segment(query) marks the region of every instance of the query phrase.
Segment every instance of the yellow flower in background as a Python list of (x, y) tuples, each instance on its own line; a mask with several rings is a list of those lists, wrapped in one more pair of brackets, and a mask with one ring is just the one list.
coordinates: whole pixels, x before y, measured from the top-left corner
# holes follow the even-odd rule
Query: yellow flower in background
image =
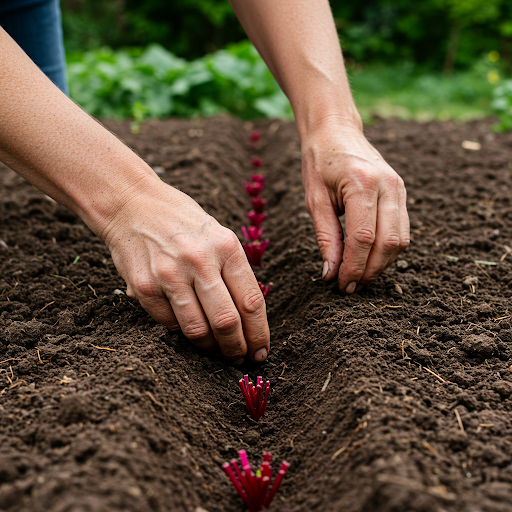
[[(494, 50), (490, 52), (489, 51), (488, 57), (491, 62), (497, 62), (500, 58), (500, 53)], [(492, 81), (491, 83), (493, 83)]]
[(492, 70), (487, 73), (488, 81), (492, 84), (496, 84), (499, 80), (499, 74), (496, 70)]

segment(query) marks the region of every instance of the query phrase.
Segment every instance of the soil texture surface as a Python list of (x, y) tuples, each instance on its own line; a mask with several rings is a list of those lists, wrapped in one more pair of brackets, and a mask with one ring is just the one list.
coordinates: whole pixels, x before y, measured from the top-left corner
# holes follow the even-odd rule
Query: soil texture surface
[[(361, 512), (493, 512), (512, 510), (512, 134), (492, 134), (490, 122), (436, 123), (380, 122), (366, 130), (370, 140), (407, 183), (412, 244), (383, 275), (356, 295), (348, 296), (320, 279), (322, 264), (311, 219), (305, 207), (300, 172), (300, 144), (294, 124), (277, 121), (255, 123), (263, 136), (255, 146), (249, 143), (250, 126), (225, 116), (204, 120), (150, 121), (133, 135), (127, 122), (106, 124), (149, 163), (162, 179), (192, 196), (212, 215), (240, 236), (249, 204), (241, 183), (249, 177), (253, 155), (265, 161), (268, 247), (258, 279), (272, 285), (267, 300), (272, 346), (268, 360), (260, 366), (248, 363), (237, 369), (218, 356), (201, 353), (178, 334), (172, 334), (152, 320), (135, 300), (129, 299), (106, 248), (79, 219), (5, 167), (0, 167), (0, 510), (12, 512), (238, 512), (244, 507), (220, 466), (245, 448), (251, 461), (258, 464), (264, 451), (271, 451), (275, 467), (284, 458), (291, 466), (270, 510), (287, 512), (326, 511)], [(272, 388), (267, 410), (257, 424), (248, 416), (237, 382), (245, 374), (270, 380)]]

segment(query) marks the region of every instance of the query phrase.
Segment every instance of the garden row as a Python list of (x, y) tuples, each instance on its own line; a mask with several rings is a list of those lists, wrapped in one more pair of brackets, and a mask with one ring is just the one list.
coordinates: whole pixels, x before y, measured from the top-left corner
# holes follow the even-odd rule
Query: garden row
[[(382, 123), (368, 129), (368, 136), (407, 183), (413, 242), (408, 250), (373, 285), (351, 297), (321, 280), (321, 262), (311, 220), (305, 206), (300, 174), (300, 147), (294, 125), (273, 120), (247, 126), (226, 116), (200, 121), (149, 121), (132, 135), (129, 123), (105, 123), (150, 163), (161, 178), (193, 196), (208, 212), (242, 236), (250, 203), (241, 185), (253, 171), (251, 158), (256, 155), (264, 161), (265, 236), (270, 240), (256, 277), (270, 289), (266, 298), (272, 336), (270, 356), (264, 364), (232, 368), (218, 355), (203, 355), (181, 337), (154, 323), (136, 302), (124, 296), (124, 287), (103, 244), (74, 216), (3, 167), (0, 171), (0, 408), (0, 508), (9, 512), (78, 511), (240, 511), (244, 505), (221, 467), (244, 451), (253, 466), (269, 451), (278, 467), (284, 459), (291, 465), (269, 509), (291, 512), (325, 510), (393, 512), (418, 511), (506, 511), (512, 498), (511, 398), (512, 284), (512, 169), (509, 164), (512, 135), (489, 133), (490, 123), (452, 124)], [(245, 373), (272, 383), (265, 412), (256, 422), (249, 414), (238, 383)], [(246, 139), (254, 128), (261, 133), (257, 155)]]

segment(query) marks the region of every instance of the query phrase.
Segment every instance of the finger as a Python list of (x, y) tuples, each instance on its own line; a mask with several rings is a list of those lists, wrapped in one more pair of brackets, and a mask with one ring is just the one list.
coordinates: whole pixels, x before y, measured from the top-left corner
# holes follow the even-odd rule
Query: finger
[(401, 179), (402, 185), (398, 191), (399, 197), (399, 226), (400, 246), (398, 251), (389, 258), (386, 268), (389, 266), (397, 259), (398, 255), (410, 245), (410, 222), (406, 204), (406, 198), (407, 196), (405, 186), (403, 186), (403, 182)]
[(323, 262), (322, 273), (322, 279), (328, 281), (334, 278), (338, 273), (342, 259), (343, 253), (343, 231), (339, 220), (331, 200), (327, 191), (322, 191), (320, 196), (306, 202), (308, 209), (313, 221), (318, 244), (322, 257)]
[(241, 246), (239, 251), (226, 261), (222, 270), (222, 276), (241, 318), (244, 337), (248, 347), (248, 353), (252, 360), (259, 363), (265, 360), (270, 350), (270, 333), (267, 320), (265, 300)]
[(155, 296), (143, 296), (137, 297), (133, 290), (130, 286), (127, 286), (127, 296), (138, 300), (141, 305), (152, 317), (155, 321), (165, 326), (172, 332), (176, 332), (180, 330), (180, 326), (177, 320), (173, 310), (166, 296), (163, 294)]
[(372, 281), (388, 266), (389, 262), (397, 256), (400, 251), (400, 214), (398, 189), (387, 187), (379, 199), (378, 204), (376, 231), (375, 241), (370, 252), (364, 274), (361, 278), (358, 284), (366, 284)]
[(215, 267), (215, 271), (208, 275), (196, 276), (194, 283), (194, 288), (206, 316), (222, 353), (225, 358), (232, 361), (237, 361), (245, 356), (247, 352), (247, 345), (244, 336), (241, 319), (230, 294), (220, 274), (219, 270)]
[(199, 300), (190, 284), (183, 283), (179, 285), (175, 283), (172, 289), (166, 291), (169, 302), (176, 316), (178, 322), (184, 335), (192, 344), (201, 349), (207, 351), (212, 351), (216, 349), (218, 345)]
[(401, 185), (399, 192), (399, 202), (400, 224), (400, 250), (397, 255), (402, 251), (406, 249), (410, 244), (410, 222), (408, 213), (407, 208), (407, 193), (402, 179), (400, 177), (402, 187)]
[(375, 241), (376, 231), (377, 211), (378, 195), (374, 187), (359, 188), (358, 192), (345, 198), (345, 228), (346, 236), (343, 255), (343, 260), (340, 268), (338, 277), (340, 289), (352, 294), (365, 271), (369, 255)]

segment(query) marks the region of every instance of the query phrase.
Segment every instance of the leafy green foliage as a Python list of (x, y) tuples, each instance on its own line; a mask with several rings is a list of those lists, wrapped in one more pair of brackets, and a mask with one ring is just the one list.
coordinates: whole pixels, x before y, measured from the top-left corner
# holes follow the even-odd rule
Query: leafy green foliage
[(68, 74), (71, 97), (93, 116), (112, 118), (133, 118), (138, 124), (147, 117), (184, 116), (208, 116), (228, 112), (242, 118), (269, 117), (291, 117), (292, 113), (288, 101), (254, 47), (246, 41), (189, 62), (177, 57), (159, 45), (153, 44), (144, 49), (134, 49), (114, 51), (108, 48), (71, 56), (68, 63)]
[(494, 126), (494, 129), (498, 131), (512, 131), (512, 80), (507, 80), (496, 88), (493, 93), (493, 98), (491, 106), (499, 118), (499, 123)]
[(143, 47), (156, 42), (177, 55), (192, 59), (224, 47), (230, 43), (237, 42), (245, 38), (244, 32), (227, 0), (147, 0), (118, 0), (114, 1), (94, 0), (61, 0), (64, 35), (66, 48), (69, 52), (90, 51), (105, 46), (117, 49), (124, 47)]
[[(450, 54), (450, 69), (470, 69), (481, 54), (494, 50), (500, 51), (511, 69), (512, 2), (505, 0), (376, 0), (330, 0), (345, 56), (357, 62), (395, 64), (404, 61), (414, 62), (431, 71), (441, 70)], [(117, 49), (123, 47), (145, 47), (152, 43), (158, 43), (177, 55), (191, 60), (244, 39), (244, 33), (227, 0), (135, 0), (118, 0), (111, 2), (100, 0), (61, 0), (66, 48), (69, 52), (92, 50), (105, 46)]]
[(456, 119), (462, 121), (490, 116), (492, 112), (490, 103), (493, 87), (488, 78), (489, 67), (485, 58), (479, 60), (471, 70), (456, 72), (448, 78), (440, 73), (427, 73), (415, 67), (412, 63), (392, 66), (386, 66), (378, 64), (365, 67), (357, 66), (347, 70), (356, 104), (365, 122), (370, 122), (374, 116), (389, 118), (410, 119), (421, 121)]

